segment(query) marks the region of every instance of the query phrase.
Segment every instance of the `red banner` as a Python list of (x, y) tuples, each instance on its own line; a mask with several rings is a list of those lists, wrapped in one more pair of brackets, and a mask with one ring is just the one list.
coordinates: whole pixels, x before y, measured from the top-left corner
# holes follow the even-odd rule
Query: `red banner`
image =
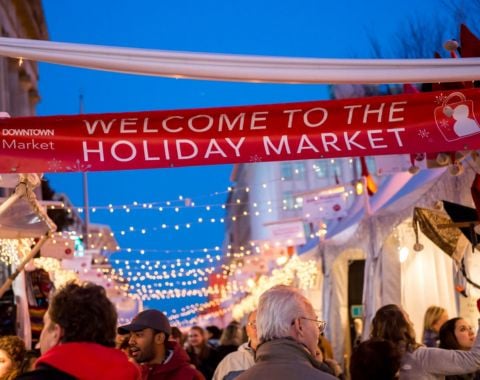
[(450, 91), (341, 100), (220, 108), (166, 111), (15, 118), (0, 119), (1, 141), (0, 173), (17, 172), (57, 172), (118, 170), (252, 162), (385, 155), (390, 154), (446, 152), (480, 149), (480, 89)]

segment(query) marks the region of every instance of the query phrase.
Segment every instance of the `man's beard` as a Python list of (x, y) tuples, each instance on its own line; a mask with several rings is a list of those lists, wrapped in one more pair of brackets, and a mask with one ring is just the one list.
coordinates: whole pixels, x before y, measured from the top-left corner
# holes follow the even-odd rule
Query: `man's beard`
[(134, 360), (138, 363), (147, 363), (153, 360), (155, 356), (155, 354), (153, 348), (153, 344), (147, 345), (149, 346), (142, 348), (144, 349), (135, 350), (136, 346), (133, 346), (134, 349), (133, 352), (131, 347), (131, 354)]

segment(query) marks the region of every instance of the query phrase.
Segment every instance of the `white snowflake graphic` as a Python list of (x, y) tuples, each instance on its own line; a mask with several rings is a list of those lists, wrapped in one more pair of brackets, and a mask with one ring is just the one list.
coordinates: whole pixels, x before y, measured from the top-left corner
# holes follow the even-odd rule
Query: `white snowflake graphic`
[(447, 128), (449, 127), (449, 123), (448, 119), (441, 119), (439, 122), (441, 127), (443, 128)]
[(418, 131), (418, 134), (421, 138), (426, 139), (430, 136), (430, 132), (425, 129), (422, 129)]
[(48, 170), (52, 172), (56, 172), (61, 171), (62, 167), (62, 161), (55, 158), (51, 159), (53, 160), (47, 162), (48, 168)]
[(446, 97), (442, 92), (441, 94), (436, 96), (435, 99), (435, 103), (439, 104), (443, 104), (446, 99)]
[(81, 163), (79, 159), (78, 158), (75, 162), (75, 164), (71, 166), (67, 166), (64, 168), (68, 171), (76, 171), (74, 172), (82, 171), (80, 172), (86, 171), (91, 168), (91, 166), (90, 164), (86, 165)]
[(250, 160), (248, 161), (253, 162), (260, 162), (262, 161), (262, 157), (258, 156), (260, 155), (254, 154), (256, 155), (250, 156)]

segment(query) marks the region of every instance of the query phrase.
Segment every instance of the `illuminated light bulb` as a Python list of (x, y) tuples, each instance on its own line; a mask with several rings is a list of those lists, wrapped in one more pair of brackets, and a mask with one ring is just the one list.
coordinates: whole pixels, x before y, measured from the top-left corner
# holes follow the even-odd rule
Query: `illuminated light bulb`
[(359, 181), (355, 184), (355, 190), (357, 195), (362, 195), (364, 191), (364, 187), (363, 182)]
[(410, 252), (408, 248), (404, 246), (405, 247), (400, 248), (399, 253), (399, 259), (400, 263), (402, 263), (406, 261), (408, 257)]

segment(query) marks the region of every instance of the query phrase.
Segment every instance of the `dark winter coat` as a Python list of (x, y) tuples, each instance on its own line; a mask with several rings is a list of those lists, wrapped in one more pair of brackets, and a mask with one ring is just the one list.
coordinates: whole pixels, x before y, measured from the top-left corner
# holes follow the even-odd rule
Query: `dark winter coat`
[(297, 342), (292, 339), (285, 338), (265, 342), (259, 345), (256, 352), (255, 365), (238, 376), (235, 380), (253, 380), (264, 379), (287, 380), (298, 379), (321, 380), (338, 380), (333, 376), (320, 370), (324, 368), (323, 363), (317, 361), (301, 343)]
[(173, 354), (165, 363), (149, 365), (145, 364), (141, 366), (143, 380), (205, 380), (204, 376), (189, 363), (189, 357), (183, 348), (182, 348), (175, 342), (169, 341), (167, 344), (167, 351), (173, 351)]

